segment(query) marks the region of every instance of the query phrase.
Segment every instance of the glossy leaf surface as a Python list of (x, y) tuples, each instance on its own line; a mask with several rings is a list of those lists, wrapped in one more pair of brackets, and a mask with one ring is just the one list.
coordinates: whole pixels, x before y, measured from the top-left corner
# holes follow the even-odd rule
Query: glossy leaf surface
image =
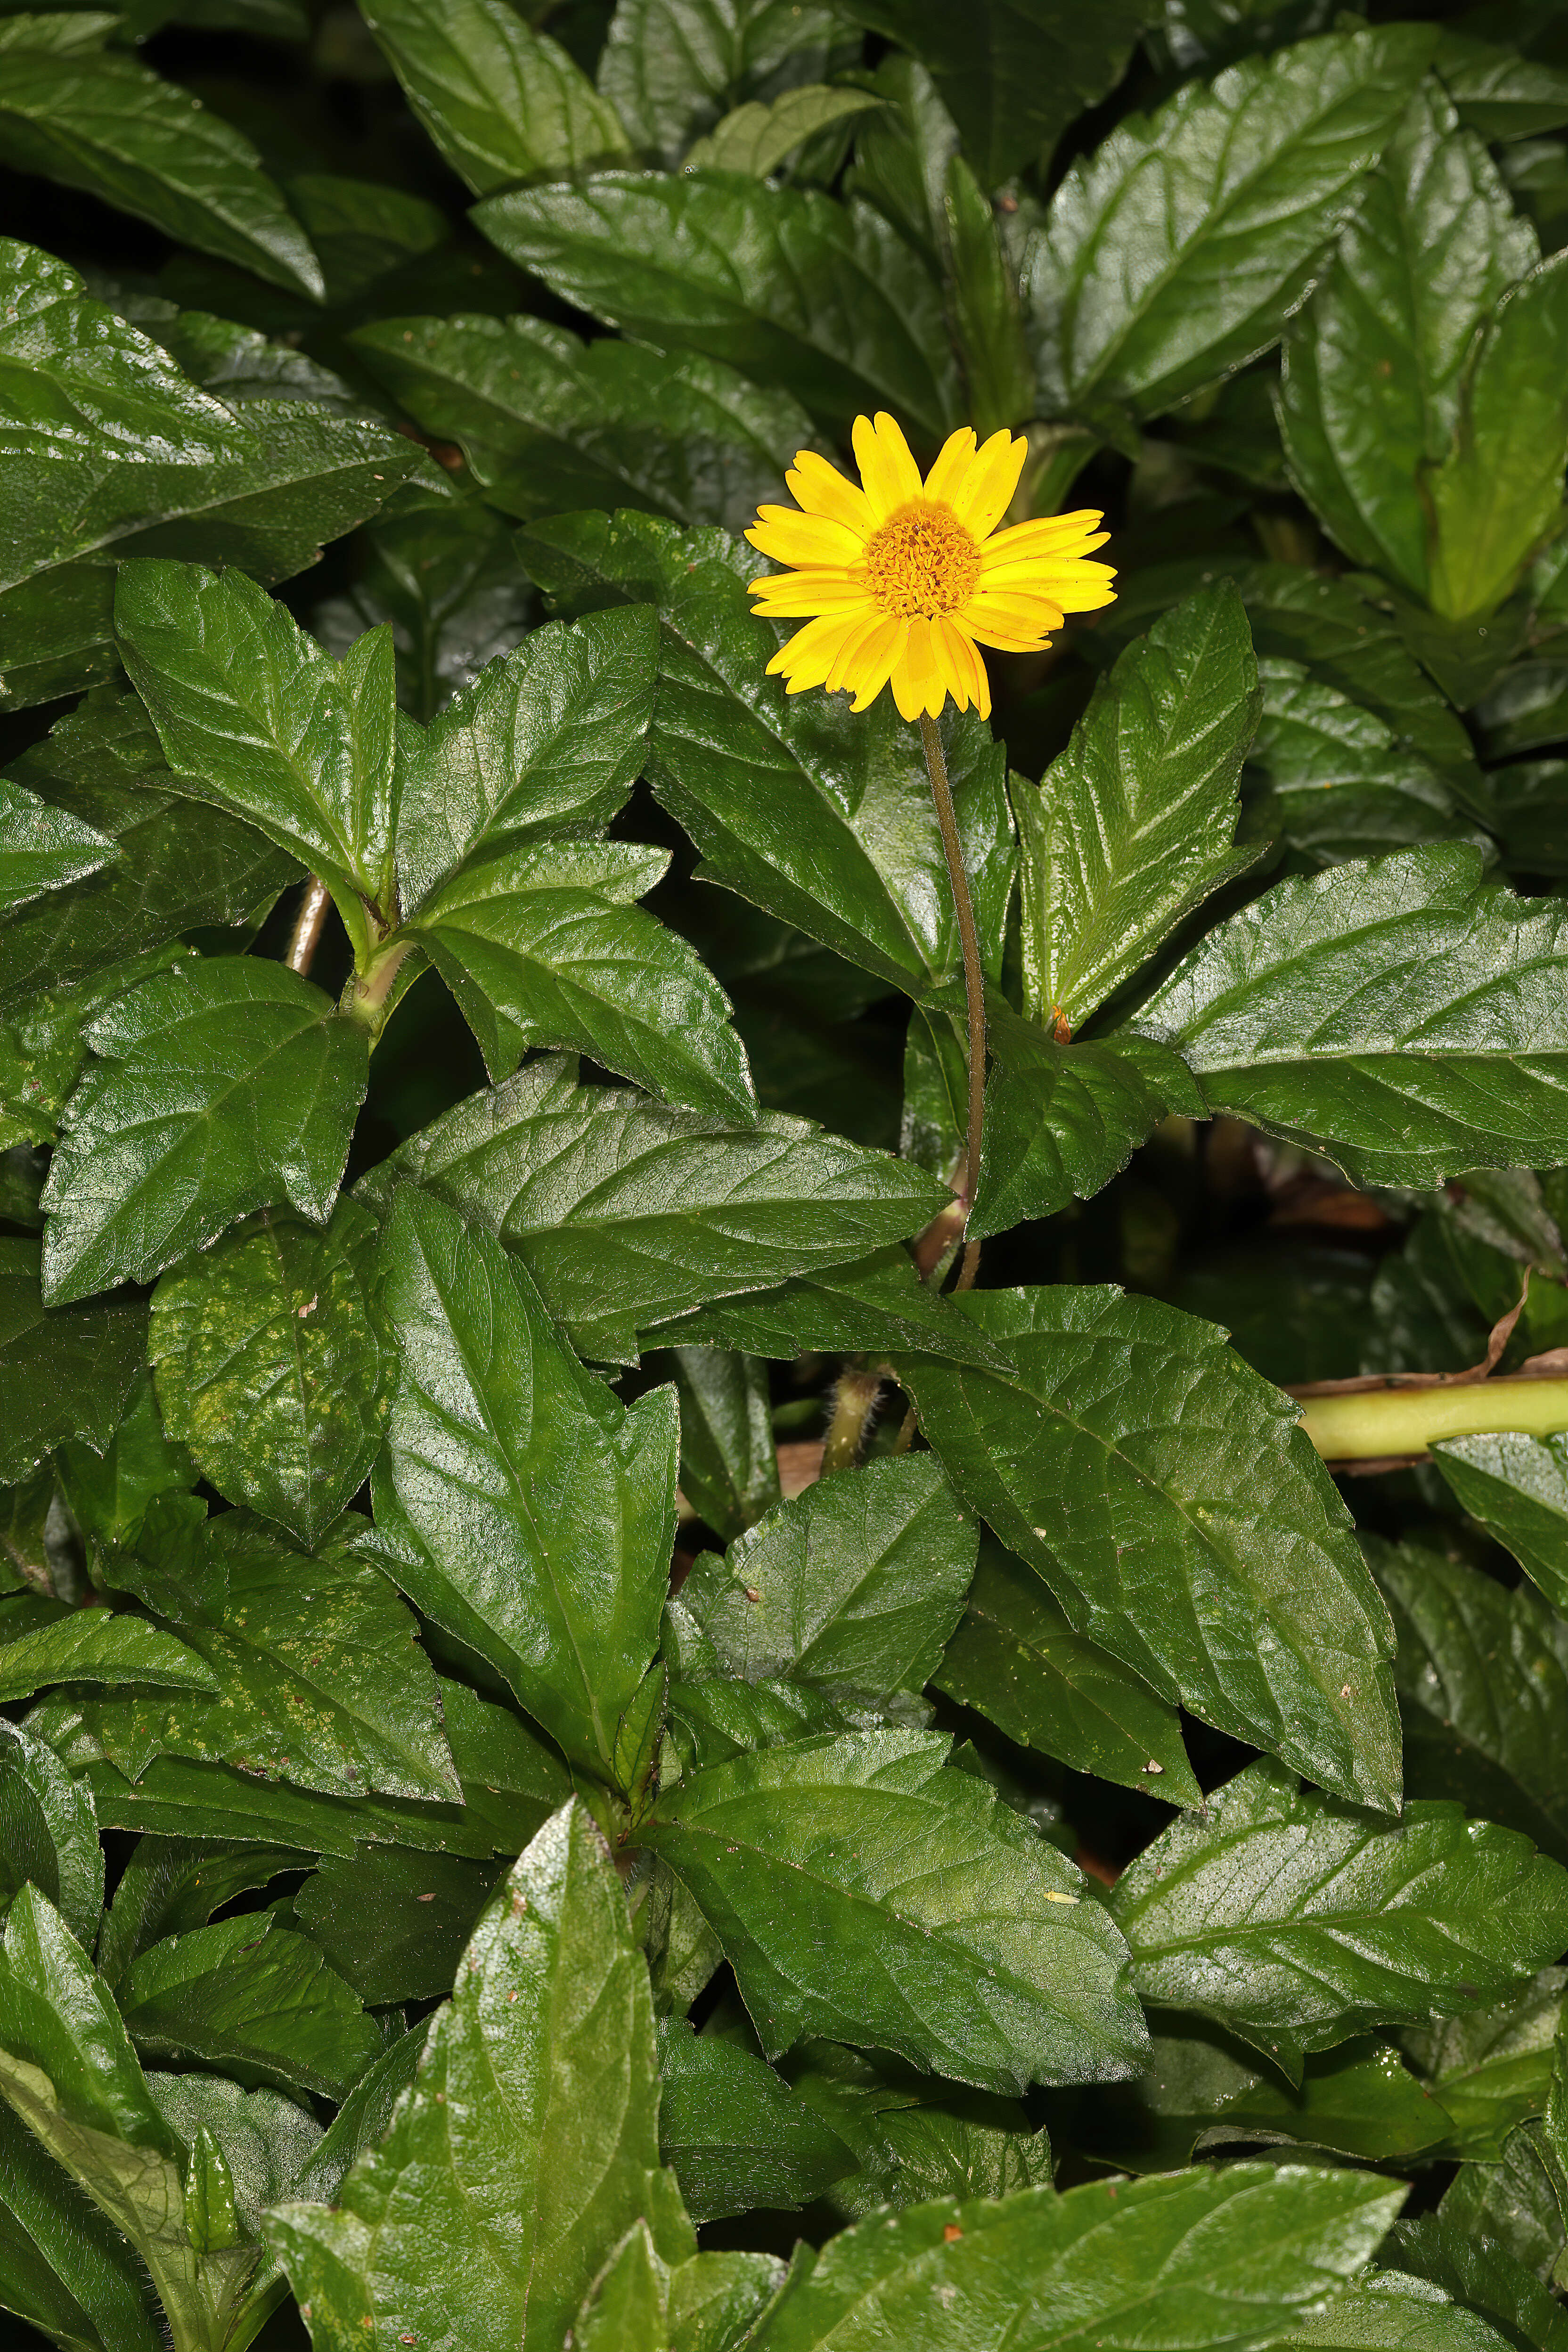
[(1079, 1896), (1071, 1866), (973, 1776), (943, 1769), (947, 1742), (925, 1733), (889, 1731), (815, 1738), (715, 1766), (665, 1794), (639, 1834), (681, 1877), (721, 1937), (765, 2052), (776, 2055), (805, 2032), (873, 2044), (981, 2086), (1020, 2090), (1029, 2079), (1107, 2079), (1129, 2070), (1142, 2046), (1142, 2024), (1126, 1990), (1121, 1946), (1100, 1906)]
[[(1399, 1751), (1386, 1616), (1315, 1453), (1293, 1425), (1294, 1407), (1228, 1352), (1217, 1329), (1154, 1302), (1083, 1287), (971, 1295), (963, 1310), (1014, 1359), (1010, 1374), (899, 1359), (899, 1376), (917, 1402), (922, 1427), (960, 1496), (1044, 1581), (1076, 1629), (1109, 1650), (1165, 1697), (1279, 1754), (1344, 1793), (1392, 1808), (1398, 1803)], [(1224, 1621), (1235, 1631), (1221, 1651), (1208, 1629)]]
[(1554, 1162), (1568, 1146), (1568, 1118), (1554, 1006), (1565, 950), (1555, 901), (1525, 901), (1483, 883), (1479, 852), (1459, 844), (1411, 850), (1279, 885), (1209, 934), (1137, 1013), (1138, 1027), (1175, 1045), (1194, 1073), (1211, 1108), (1229, 1108), (1268, 1131), (1313, 1140), (1359, 1181), (1434, 1185), (1466, 1166)]
[(1568, 1875), (1514, 1832), (1468, 1821), (1458, 1804), (1408, 1803), (1397, 1826), (1295, 1787), (1293, 1777), (1266, 1762), (1249, 1768), (1210, 1800), (1204, 1816), (1187, 1816), (1168, 1829), (1120, 1879), (1110, 1906), (1131, 1947), (1136, 1981), (1145, 2000), (1205, 2015), (1263, 2050), (1294, 2077), (1305, 2051), (1328, 2048), (1374, 2024), (1421, 2023), (1496, 1995), (1555, 1956), (1568, 1907)]
[[(319, 2341), (364, 2339), (390, 2345), (405, 2326), (438, 2341), (458, 2314), (472, 2352), (510, 2352), (527, 2331), (559, 2341), (587, 2288), (627, 2228), (647, 2213), (664, 2254), (676, 2262), (694, 2252), (692, 2231), (658, 2154), (658, 2066), (646, 1966), (633, 1943), (623, 1895), (597, 1829), (575, 1802), (552, 1818), (518, 1863), (474, 1935), (450, 2001), (433, 2026), (418, 2078), (401, 2096), (382, 2147), (363, 2156), (338, 2190), (336, 2207), (286, 2205), (270, 2215), (267, 2229), (302, 2303), (319, 2316)], [(444, 2249), (438, 2269), (423, 2259), (433, 2234)]]

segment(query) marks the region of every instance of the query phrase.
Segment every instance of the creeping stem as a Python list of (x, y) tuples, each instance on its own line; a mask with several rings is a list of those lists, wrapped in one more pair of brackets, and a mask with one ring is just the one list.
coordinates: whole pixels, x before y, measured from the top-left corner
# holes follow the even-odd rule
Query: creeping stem
[[(919, 724), (952, 891), (963, 950), (967, 1009), (969, 1097), (965, 1166), (962, 1196), (967, 1218), (978, 1176), (982, 1143), (986, 1052), (986, 1031), (983, 972), (978, 939), (945, 762), (936, 724), (928, 714), (921, 712)], [(973, 1285), (978, 1265), (979, 1243), (968, 1242), (955, 1289), (965, 1290)]]
[(1469, 1433), (1507, 1433), (1545, 1435), (1568, 1428), (1568, 1381), (1541, 1377), (1505, 1377), (1443, 1386), (1407, 1387), (1309, 1396), (1303, 1402), (1302, 1426), (1321, 1454), (1335, 1463), (1418, 1455), (1441, 1440)]

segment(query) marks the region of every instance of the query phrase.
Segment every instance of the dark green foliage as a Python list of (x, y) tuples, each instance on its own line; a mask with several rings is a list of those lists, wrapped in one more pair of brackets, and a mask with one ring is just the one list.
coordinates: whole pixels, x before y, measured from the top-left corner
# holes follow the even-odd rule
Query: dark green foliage
[[(1551, 0), (145, 0), (0, 14), (0, 2308), (22, 2352), (1568, 2352), (1568, 33)], [(1116, 597), (985, 663), (992, 702), (937, 715), (985, 1000), (984, 1133), (969, 1167), (971, 973), (923, 739), (886, 693), (784, 692), (748, 527), (885, 410), (925, 471), (954, 428), (1023, 437), (1007, 526), (1103, 513)], [(1325, 1409), (1379, 1446), (1352, 1479), (1314, 1450)], [(1300, 1427), (1302, 1387), (1353, 1382)]]

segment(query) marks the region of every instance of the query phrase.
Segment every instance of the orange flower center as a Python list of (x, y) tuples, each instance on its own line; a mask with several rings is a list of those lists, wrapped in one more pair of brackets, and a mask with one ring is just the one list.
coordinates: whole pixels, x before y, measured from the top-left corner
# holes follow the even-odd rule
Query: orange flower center
[(888, 614), (907, 619), (922, 614), (931, 619), (954, 611), (970, 599), (980, 575), (980, 552), (974, 538), (944, 502), (917, 498), (896, 509), (868, 541), (864, 560), (865, 577), (871, 598)]

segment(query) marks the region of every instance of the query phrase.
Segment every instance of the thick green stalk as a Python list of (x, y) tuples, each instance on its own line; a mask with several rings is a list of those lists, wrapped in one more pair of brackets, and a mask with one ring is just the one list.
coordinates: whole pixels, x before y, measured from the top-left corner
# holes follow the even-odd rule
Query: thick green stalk
[(1308, 1397), (1303, 1402), (1302, 1425), (1321, 1455), (1329, 1461), (1371, 1460), (1419, 1454), (1442, 1439), (1472, 1433), (1514, 1432), (1539, 1436), (1568, 1429), (1568, 1380), (1505, 1378), (1437, 1387), (1394, 1387)]

